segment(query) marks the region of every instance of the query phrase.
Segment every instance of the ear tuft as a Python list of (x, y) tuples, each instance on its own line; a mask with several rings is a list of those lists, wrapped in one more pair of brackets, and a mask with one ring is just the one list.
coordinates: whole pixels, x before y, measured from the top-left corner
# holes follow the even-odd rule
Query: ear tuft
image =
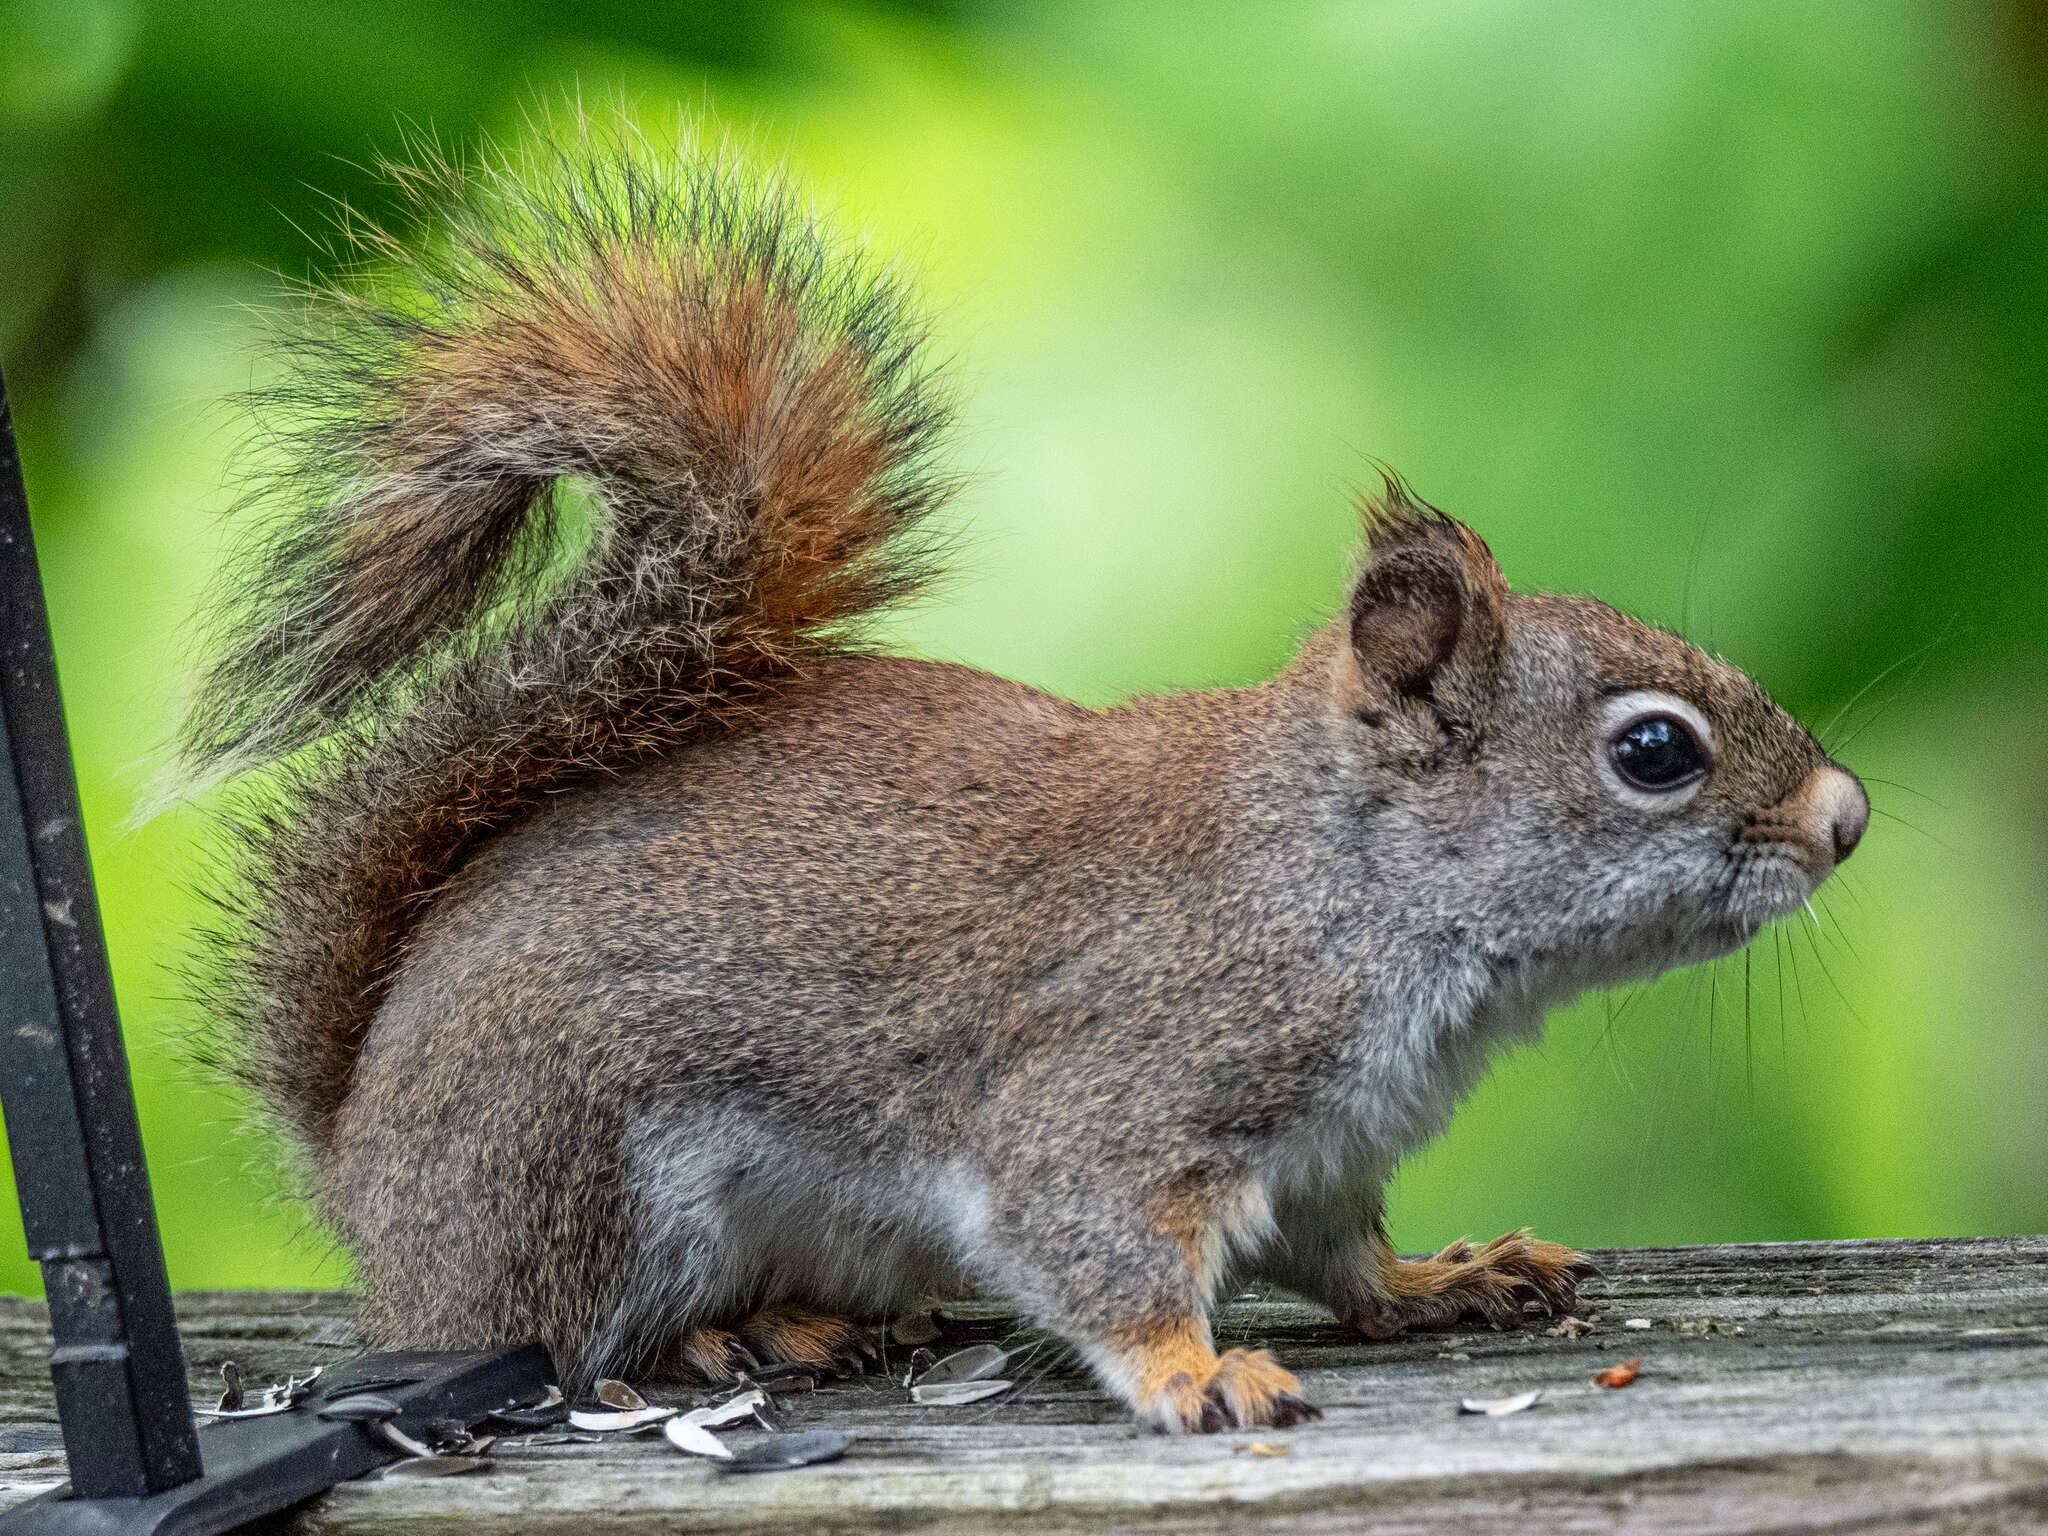
[(1374, 460), (1373, 466), (1381, 478), (1378, 490), (1361, 490), (1354, 496), (1354, 503), (1370, 546), (1377, 552), (1384, 538), (1399, 538), (1410, 524), (1451, 521), (1442, 511), (1416, 495), (1403, 477), (1389, 466)]
[(1367, 682), (1396, 697), (1427, 700), (1438, 705), (1476, 702), (1475, 693), (1491, 679), (1504, 633), (1507, 586), (1489, 549), (1474, 531), (1413, 495), (1398, 475), (1383, 469), (1381, 490), (1360, 496), (1359, 509), (1368, 540), (1368, 563), (1354, 590), (1350, 611), (1351, 645)]

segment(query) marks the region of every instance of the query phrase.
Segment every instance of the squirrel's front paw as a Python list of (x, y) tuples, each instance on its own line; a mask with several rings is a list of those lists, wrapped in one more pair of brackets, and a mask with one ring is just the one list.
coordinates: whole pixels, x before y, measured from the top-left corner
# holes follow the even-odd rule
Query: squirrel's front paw
[(1292, 1373), (1280, 1366), (1270, 1351), (1236, 1348), (1224, 1353), (1204, 1395), (1207, 1402), (1222, 1409), (1232, 1427), (1245, 1428), (1264, 1426), (1283, 1428), (1322, 1416), (1319, 1410), (1303, 1396), (1300, 1382)]
[(1188, 1371), (1176, 1372), (1140, 1409), (1141, 1415), (1168, 1433), (1209, 1433), (1258, 1427), (1285, 1428), (1320, 1416), (1320, 1411), (1303, 1396), (1299, 1380), (1277, 1362), (1269, 1350), (1230, 1349), (1218, 1360), (1206, 1384), (1200, 1386)]
[(1390, 1338), (1410, 1328), (1448, 1327), (1468, 1312), (1502, 1325), (1518, 1320), (1527, 1301), (1538, 1301), (1551, 1314), (1567, 1313), (1575, 1306), (1579, 1282), (1600, 1272), (1583, 1254), (1559, 1244), (1533, 1238), (1526, 1228), (1503, 1235), (1477, 1251), (1463, 1238), (1428, 1259), (1413, 1262), (1387, 1258), (1369, 1299), (1347, 1311), (1345, 1320), (1372, 1338)]

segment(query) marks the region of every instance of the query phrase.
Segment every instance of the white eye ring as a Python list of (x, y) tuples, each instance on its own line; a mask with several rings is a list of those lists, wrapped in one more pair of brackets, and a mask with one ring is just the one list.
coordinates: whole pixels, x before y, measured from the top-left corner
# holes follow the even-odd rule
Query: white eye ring
[[(1645, 812), (1666, 813), (1680, 808), (1694, 798), (1711, 775), (1716, 746), (1711, 726), (1698, 710), (1683, 699), (1661, 690), (1634, 690), (1602, 701), (1595, 736), (1596, 768), (1604, 785), (1620, 802)], [(1661, 715), (1672, 716), (1686, 724), (1707, 759), (1708, 771), (1684, 786), (1668, 791), (1648, 791), (1625, 782), (1611, 761), (1610, 748), (1615, 739), (1640, 718)]]

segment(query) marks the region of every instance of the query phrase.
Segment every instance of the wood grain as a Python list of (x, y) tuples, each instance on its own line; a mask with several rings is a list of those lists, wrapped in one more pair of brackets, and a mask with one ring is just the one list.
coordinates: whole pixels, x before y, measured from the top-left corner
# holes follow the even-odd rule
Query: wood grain
[[(456, 1479), (353, 1483), (312, 1504), (291, 1527), (306, 1533), (803, 1531), (1214, 1531), (1787, 1531), (2048, 1531), (2048, 1238), (1753, 1245), (1603, 1252), (1580, 1311), (1599, 1314), (1589, 1337), (1550, 1338), (1544, 1321), (1367, 1343), (1309, 1307), (1273, 1298), (1234, 1303), (1217, 1316), (1218, 1343), (1271, 1345), (1300, 1376), (1327, 1416), (1300, 1429), (1173, 1440), (1139, 1431), (1053, 1348), (986, 1305), (941, 1314), (949, 1345), (990, 1337), (1021, 1345), (1016, 1392), (958, 1410), (912, 1407), (890, 1381), (876, 1375), (781, 1399), (795, 1426), (844, 1428), (855, 1441), (843, 1462), (784, 1474), (734, 1478), (675, 1452), (657, 1436), (596, 1444), (499, 1442), (491, 1469)], [(350, 1301), (336, 1292), (186, 1293), (178, 1302), (196, 1393), (211, 1397), (221, 1359), (234, 1358), (259, 1382), (347, 1355)], [(63, 1476), (49, 1400), (41, 1304), (0, 1298), (0, 1504), (44, 1490)], [(1457, 1416), (1459, 1398), (1508, 1396), (1536, 1386), (1546, 1394), (1537, 1409), (1500, 1420)], [(1593, 1372), (1631, 1354), (1645, 1357), (1641, 1379), (1619, 1392), (1592, 1387)], [(1285, 1456), (1249, 1455), (1252, 1440), (1288, 1447)]]

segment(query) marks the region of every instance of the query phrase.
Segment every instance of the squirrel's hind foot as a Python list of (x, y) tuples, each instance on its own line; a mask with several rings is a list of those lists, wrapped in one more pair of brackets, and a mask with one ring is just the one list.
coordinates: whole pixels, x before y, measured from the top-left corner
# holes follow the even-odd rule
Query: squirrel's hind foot
[(1502, 1326), (1520, 1320), (1525, 1303), (1536, 1300), (1552, 1315), (1568, 1313), (1576, 1304), (1579, 1282), (1600, 1272), (1586, 1256), (1562, 1245), (1534, 1238), (1527, 1228), (1505, 1234), (1476, 1251), (1467, 1239), (1459, 1239), (1430, 1258), (1418, 1261), (1399, 1260), (1387, 1251), (1371, 1298), (1351, 1310), (1344, 1319), (1371, 1338), (1391, 1338), (1405, 1331), (1450, 1327), (1468, 1314)]
[(700, 1325), (688, 1328), (675, 1337), (651, 1373), (658, 1379), (680, 1376), (694, 1376), (714, 1385), (724, 1385), (737, 1381), (743, 1372), (760, 1366), (763, 1362), (752, 1353), (735, 1333), (724, 1329)]
[(791, 1303), (775, 1303), (758, 1311), (737, 1325), (738, 1338), (764, 1363), (789, 1363), (813, 1366), (836, 1375), (859, 1375), (865, 1363), (867, 1353), (858, 1329), (845, 1317), (813, 1310)]
[(728, 1329), (703, 1325), (688, 1327), (675, 1337), (653, 1373), (658, 1377), (687, 1374), (721, 1386), (738, 1380), (744, 1372), (772, 1364), (800, 1364), (836, 1375), (860, 1374), (866, 1356), (858, 1331), (847, 1318), (784, 1302), (765, 1306)]

